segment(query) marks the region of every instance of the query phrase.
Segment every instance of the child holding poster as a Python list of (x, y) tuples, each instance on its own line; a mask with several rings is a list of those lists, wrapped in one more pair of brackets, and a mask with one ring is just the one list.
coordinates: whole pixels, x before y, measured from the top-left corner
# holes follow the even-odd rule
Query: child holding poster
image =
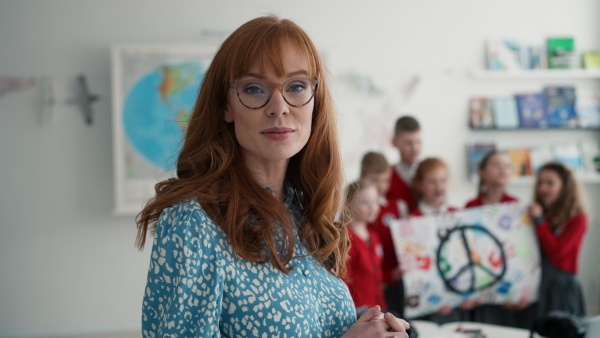
[(571, 170), (561, 163), (555, 162), (550, 162), (541, 167), (538, 171), (533, 202), (529, 208), (529, 213), (536, 225), (536, 231), (542, 253), (542, 276), (540, 287), (538, 306), (538, 316), (545, 316), (549, 311), (559, 310), (585, 317), (585, 309), (582, 290), (576, 275), (578, 271), (578, 259), (587, 225), (587, 219), (584, 211), (580, 189)]
[[(445, 212), (451, 212), (459, 210), (447, 204), (447, 186), (449, 171), (445, 162), (438, 158), (427, 158), (420, 163), (416, 171), (413, 183), (413, 188), (418, 207), (411, 213), (411, 217), (438, 215)], [(469, 312), (461, 309), (454, 309), (447, 305), (440, 309), (437, 313), (420, 318), (420, 319), (429, 320), (441, 324), (456, 321), (466, 321), (470, 319)]]
[(347, 222), (351, 244), (347, 266), (347, 285), (358, 312), (369, 308), (378, 305), (383, 309), (387, 309), (383, 292), (383, 278), (381, 269), (383, 254), (381, 243), (377, 235), (367, 224), (375, 220), (379, 212), (378, 195), (377, 188), (372, 183), (363, 180), (352, 183), (347, 188), (345, 201), (342, 213), (342, 221)]
[(435, 215), (444, 212), (449, 212), (459, 210), (447, 204), (447, 185), (449, 173), (447, 165), (441, 159), (435, 158), (427, 158), (421, 162), (416, 171), (413, 183), (413, 187), (417, 203), (417, 207), (411, 214), (411, 216), (420, 216)]
[(515, 197), (509, 195), (504, 191), (511, 175), (511, 159), (507, 153), (494, 150), (486, 154), (479, 164), (478, 172), (480, 180), (477, 197), (466, 204), (465, 208), (476, 207), (492, 204), (518, 201)]
[[(512, 167), (510, 158), (508, 154), (504, 152), (494, 150), (487, 153), (479, 164), (478, 172), (480, 179), (477, 197), (466, 204), (465, 208), (471, 208), (500, 203), (515, 202), (518, 199), (506, 193), (506, 186), (510, 180)], [(527, 302), (521, 302), (516, 304), (494, 305), (481, 305), (475, 302), (468, 302), (463, 304), (464, 309), (473, 308), (471, 316), (474, 321), (498, 325), (529, 328), (533, 315), (534, 310)]]

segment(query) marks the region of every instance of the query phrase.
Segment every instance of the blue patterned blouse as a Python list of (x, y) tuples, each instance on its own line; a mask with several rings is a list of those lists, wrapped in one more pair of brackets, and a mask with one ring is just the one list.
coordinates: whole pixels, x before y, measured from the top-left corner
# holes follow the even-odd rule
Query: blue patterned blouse
[[(142, 323), (144, 337), (341, 337), (356, 320), (355, 309), (346, 285), (339, 279), (333, 276), (312, 256), (292, 259), (294, 270), (287, 276), (270, 263), (257, 264), (236, 256), (226, 235), (206, 213), (194, 198), (188, 198), (163, 211), (158, 222), (152, 252), (143, 304)], [(294, 202), (294, 189), (286, 182), (285, 206), (298, 225), (301, 214)], [(309, 253), (300, 243), (296, 234), (294, 257)]]

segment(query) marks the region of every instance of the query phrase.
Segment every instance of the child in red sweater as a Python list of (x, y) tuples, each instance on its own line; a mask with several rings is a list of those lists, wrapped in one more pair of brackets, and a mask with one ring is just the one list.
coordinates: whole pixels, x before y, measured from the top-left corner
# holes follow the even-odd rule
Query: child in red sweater
[(376, 187), (368, 181), (358, 181), (349, 185), (346, 191), (346, 197), (342, 214), (343, 221), (347, 222), (351, 244), (347, 269), (348, 273), (348, 281), (346, 282), (358, 312), (365, 309), (378, 305), (383, 309), (387, 309), (383, 292), (383, 279), (381, 266), (383, 255), (383, 250), (377, 234), (367, 224), (374, 221), (379, 213), (378, 194)]
[(587, 225), (587, 220), (582, 203), (581, 192), (573, 174), (563, 163), (551, 162), (541, 167), (538, 171), (534, 197), (534, 201), (529, 208), (529, 212), (536, 225), (536, 232), (542, 251), (542, 275), (540, 287), (538, 306), (538, 315), (542, 316), (551, 311), (558, 310), (585, 317), (585, 308), (581, 286), (576, 276), (578, 269), (577, 263)]
[[(518, 201), (516, 198), (506, 193), (506, 186), (511, 178), (512, 170), (512, 166), (510, 157), (506, 152), (496, 151), (490, 151), (483, 158), (479, 164), (478, 172), (480, 180), (477, 197), (467, 203), (465, 208), (478, 207), (500, 203), (514, 202)], [(467, 301), (462, 306), (467, 309), (473, 309), (471, 314), (472, 320), (485, 323), (506, 326), (529, 328), (533, 319), (535, 310), (525, 301), (515, 304), (509, 303), (502, 305), (482, 305), (478, 303)]]
[(394, 137), (392, 141), (393, 145), (399, 150), (400, 158), (400, 162), (392, 167), (391, 185), (387, 194), (388, 198), (403, 200), (407, 205), (410, 211), (414, 210), (415, 204), (412, 188), (412, 183), (415, 171), (419, 163), (419, 157), (422, 149), (421, 132), (419, 123), (413, 116), (402, 116), (397, 121), (395, 126)]
[(379, 214), (376, 220), (369, 225), (370, 229), (376, 232), (382, 244), (383, 250), (383, 261), (382, 265), (383, 277), (385, 283), (384, 288), (385, 299), (389, 309), (395, 311), (402, 318), (404, 314), (404, 287), (402, 281), (402, 272), (396, 254), (391, 232), (389, 226), (389, 222), (394, 219), (404, 218), (408, 216), (408, 207), (405, 201), (386, 196), (390, 188), (390, 181), (393, 169), (389, 166), (388, 162), (383, 154), (374, 152), (369, 152), (363, 156), (361, 164), (361, 179), (366, 180), (374, 184), (378, 190), (380, 210)]
[(420, 163), (416, 171), (413, 184), (417, 206), (415, 210), (411, 213), (411, 216), (422, 216), (435, 215), (446, 212), (450, 212), (458, 210), (458, 209), (447, 204), (447, 188), (449, 172), (446, 164), (441, 159), (435, 158), (427, 158)]
[[(437, 158), (427, 158), (420, 163), (416, 171), (413, 183), (413, 187), (417, 203), (417, 207), (411, 214), (412, 217), (438, 215), (442, 213), (457, 211), (458, 209), (447, 204), (447, 190), (449, 174), (448, 168), (445, 162)], [(469, 313), (461, 309), (454, 309), (449, 306), (444, 306), (436, 313), (419, 319), (434, 321), (439, 324), (457, 321), (464, 321), (469, 320)]]
[(465, 208), (476, 207), (491, 204), (510, 202), (518, 201), (515, 197), (508, 195), (505, 191), (505, 187), (510, 179), (512, 167), (510, 157), (506, 152), (492, 151), (486, 154), (479, 164), (479, 168), (478, 172), (480, 179), (477, 197), (467, 203)]

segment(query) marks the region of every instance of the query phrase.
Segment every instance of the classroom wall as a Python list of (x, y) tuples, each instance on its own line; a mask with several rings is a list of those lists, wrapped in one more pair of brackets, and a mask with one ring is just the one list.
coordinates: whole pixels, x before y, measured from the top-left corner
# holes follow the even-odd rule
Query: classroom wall
[[(348, 181), (357, 178), (359, 159), (366, 150), (383, 150), (393, 163), (399, 156), (388, 143), (394, 119), (405, 112), (415, 115), (423, 124), (424, 155), (439, 155), (449, 163), (452, 173), (450, 201), (459, 207), (474, 194), (476, 184), (466, 181), (465, 143), (474, 140), (495, 140), (503, 144), (550, 142), (557, 139), (598, 139), (598, 132), (512, 132), (478, 133), (467, 130), (467, 97), (476, 94), (511, 94), (518, 90), (538, 90), (544, 81), (484, 81), (469, 79), (465, 70), (484, 66), (483, 41), (490, 37), (512, 37), (542, 42), (548, 35), (573, 35), (579, 48), (600, 49), (600, 2), (589, 0), (562, 1), (558, 0), (369, 1), (359, 2), (306, 0), (301, 2), (262, 1), (258, 2), (237, 1), (79, 0), (0, 0), (0, 76), (50, 78), (54, 82), (57, 100), (53, 113), (43, 111), (41, 86), (0, 97), (0, 337), (117, 331), (139, 328), (149, 249), (139, 252), (134, 249), (135, 229), (134, 216), (113, 216), (113, 179), (109, 45), (119, 43), (215, 43), (247, 20), (271, 12), (297, 21), (313, 38), (326, 59), (339, 115), (342, 145)], [(592, 222), (581, 260), (581, 276), (591, 313), (598, 313), (600, 281), (599, 248), (598, 211), (591, 208)], [(80, 111), (66, 101), (74, 96), (75, 76), (81, 72), (87, 76), (91, 90), (102, 98), (94, 107), (94, 125), (86, 126)], [(349, 79), (352, 74), (367, 77), (385, 91), (381, 95), (364, 94)], [(600, 184), (587, 184), (585, 190), (591, 207), (600, 203)], [(513, 185), (510, 190), (526, 202), (531, 196), (531, 185)], [(561, 81), (597, 89), (599, 80)], [(408, 95), (405, 88), (416, 78), (419, 85)]]

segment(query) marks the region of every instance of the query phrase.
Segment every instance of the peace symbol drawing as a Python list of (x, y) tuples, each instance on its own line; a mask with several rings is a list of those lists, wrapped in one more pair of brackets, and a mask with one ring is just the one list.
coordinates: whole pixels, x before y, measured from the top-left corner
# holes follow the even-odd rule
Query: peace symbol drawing
[[(475, 225), (462, 225), (449, 230), (437, 232), (440, 239), (437, 255), (437, 268), (446, 287), (453, 292), (463, 295), (467, 295), (495, 286), (504, 276), (507, 269), (506, 257), (503, 246), (499, 239), (484, 227)], [(460, 241), (466, 261), (457, 267), (453, 266), (448, 254), (452, 241)], [(478, 250), (484, 242), (491, 245), (485, 245), (484, 250)], [(477, 238), (477, 243), (470, 239), (468, 238)], [(487, 259), (481, 257), (487, 254)], [(460, 253), (454, 252), (455, 255)]]
[(409, 319), (434, 313), (444, 306), (457, 307), (465, 300), (472, 300), (487, 304), (502, 304), (524, 300), (534, 302), (537, 298), (537, 292), (541, 273), (539, 247), (534, 229), (526, 213), (526, 206), (515, 203), (507, 203), (476, 208), (472, 208), (450, 213), (391, 221), (390, 225), (397, 257), (404, 271), (403, 278), (405, 293), (405, 314)]

